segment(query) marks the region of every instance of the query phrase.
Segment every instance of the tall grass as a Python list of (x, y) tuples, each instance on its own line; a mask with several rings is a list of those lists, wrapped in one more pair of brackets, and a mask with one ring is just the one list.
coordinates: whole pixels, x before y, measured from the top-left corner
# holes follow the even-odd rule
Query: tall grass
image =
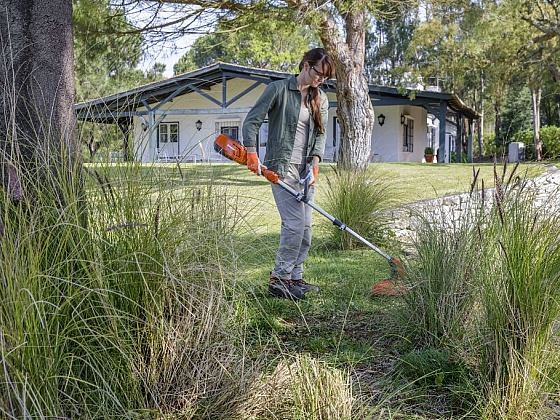
[(406, 280), (408, 291), (403, 297), (404, 304), (401, 313), (404, 325), (409, 329), (407, 335), (414, 344), (416, 348), (454, 346), (462, 342), (465, 334), (466, 323), (470, 320), (474, 301), (473, 279), (481, 257), (481, 250), (478, 244), (478, 234), (476, 218), (479, 214), (475, 203), (465, 203), (465, 216), (459, 221), (436, 208), (431, 210), (427, 207), (424, 214), (418, 214), (416, 221), (416, 237), (413, 256), (407, 259)]
[[(338, 168), (334, 168), (331, 174), (326, 176), (326, 184), (321, 187), (325, 190), (320, 198), (323, 208), (329, 213), (363, 237), (369, 241), (378, 244), (385, 244), (387, 241), (388, 223), (384, 215), (384, 211), (399, 202), (399, 193), (393, 180), (373, 164), (367, 171), (358, 172), (342, 170)], [(360, 241), (344, 232), (330, 226), (327, 236), (327, 242), (339, 248), (348, 250), (356, 247)]]
[[(547, 418), (546, 403), (548, 393), (554, 389), (553, 380), (558, 364), (555, 326), (560, 314), (560, 240), (558, 234), (560, 220), (554, 202), (542, 201), (536, 190), (528, 188), (528, 179), (516, 174), (516, 168), (508, 172), (505, 165), (502, 171), (494, 167), (495, 188), (490, 195), (483, 188), (477, 200), (472, 200), (459, 219), (428, 216), (420, 217), (415, 253), (406, 266), (410, 291), (404, 298), (403, 316), (407, 338), (413, 345), (413, 352), (451, 352), (449, 357), (468, 369), (464, 376), (470, 383), (463, 383), (463, 392), (470, 393), (471, 408), (478, 418), (507, 420)], [(436, 377), (440, 366), (433, 365), (434, 371), (421, 374)]]
[[(237, 404), (244, 383), (251, 383), (254, 372), (251, 363), (244, 364), (244, 349), (236, 344), (242, 341), (233, 322), (235, 291), (233, 277), (236, 261), (230, 245), (238, 214), (234, 198), (211, 186), (182, 180), (179, 185), (162, 180), (170, 174), (161, 172), (157, 167), (144, 168), (131, 164), (114, 169), (107, 166), (91, 167), (88, 171), (86, 204), (61, 181), (55, 194), (50, 188), (55, 181), (36, 185), (32, 203), (15, 202), (7, 192), (2, 195), (3, 237), (0, 244), (2, 258), (0, 327), (2, 342), (2, 381), (0, 410), (5, 418), (46, 417), (84, 418), (127, 417), (147, 410), (155, 413), (182, 412), (184, 416), (203, 416), (209, 412), (228, 413), (223, 408)], [(56, 199), (61, 191), (66, 196), (64, 201)]]
[(480, 274), (480, 299), (482, 312), (478, 324), (482, 354), (482, 366), (481, 371), (487, 394), (488, 403), (483, 412), (483, 419), (526, 419), (547, 417), (544, 408), (545, 397), (551, 383), (550, 376), (557, 368), (557, 348), (554, 329), (560, 314), (560, 241), (558, 233), (560, 222), (557, 209), (552, 202), (538, 200), (535, 191), (527, 188), (527, 180), (521, 178), (507, 184), (496, 174), (497, 179), (492, 217), (483, 237), (485, 256)]

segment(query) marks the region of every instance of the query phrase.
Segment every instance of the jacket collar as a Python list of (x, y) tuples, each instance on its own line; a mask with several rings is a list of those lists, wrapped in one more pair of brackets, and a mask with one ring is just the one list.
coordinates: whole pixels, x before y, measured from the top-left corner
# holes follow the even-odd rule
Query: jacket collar
[(289, 89), (292, 90), (299, 90), (297, 83), (296, 78), (297, 75), (291, 75), (289, 79)]

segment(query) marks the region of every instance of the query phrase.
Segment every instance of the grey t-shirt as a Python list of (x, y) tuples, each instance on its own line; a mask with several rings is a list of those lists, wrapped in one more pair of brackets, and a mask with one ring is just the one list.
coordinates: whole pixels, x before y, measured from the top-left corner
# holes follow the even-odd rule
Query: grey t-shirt
[(309, 137), (309, 133), (310, 113), (306, 106), (301, 106), (299, 116), (292, 155), (289, 163), (298, 164), (303, 164), (306, 162), (308, 141)]

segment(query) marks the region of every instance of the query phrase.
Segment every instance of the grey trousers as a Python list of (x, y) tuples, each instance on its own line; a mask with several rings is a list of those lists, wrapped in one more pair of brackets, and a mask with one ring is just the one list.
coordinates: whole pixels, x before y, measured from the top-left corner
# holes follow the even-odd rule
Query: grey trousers
[[(304, 262), (307, 257), (311, 244), (312, 228), (312, 208), (304, 203), (299, 201), (291, 194), (276, 184), (271, 184), (273, 194), (281, 219), (280, 241), (272, 274), (281, 279), (303, 279)], [(282, 180), (295, 190), (303, 192), (303, 185), (299, 183), (299, 179), (305, 174), (306, 165), (297, 165), (291, 164), (287, 176)], [(310, 186), (308, 192), (309, 201), (313, 200), (315, 186)]]

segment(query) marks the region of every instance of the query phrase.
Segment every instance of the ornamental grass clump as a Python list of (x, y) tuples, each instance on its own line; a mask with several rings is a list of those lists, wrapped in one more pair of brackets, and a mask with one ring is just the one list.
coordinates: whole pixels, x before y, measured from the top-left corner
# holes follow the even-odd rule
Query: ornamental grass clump
[[(243, 398), (245, 388), (254, 381), (256, 358), (243, 364), (245, 350), (235, 320), (236, 307), (243, 304), (231, 275), (235, 271), (236, 259), (230, 241), (238, 219), (236, 198), (213, 186), (182, 177), (173, 168), (131, 164), (90, 166), (83, 174), (80, 167), (73, 167), (77, 175), (70, 180), (84, 179), (82, 194), (59, 177), (39, 180), (21, 179), (26, 187), (17, 202), (9, 191), (0, 194), (1, 220), (0, 256), (5, 263), (0, 271), (0, 339), (2, 354), (0, 411), (3, 418), (125, 418), (146, 416), (159, 417), (179, 413), (182, 418), (227, 418)], [(68, 172), (59, 162), (45, 162), (42, 166)]]
[[(326, 185), (322, 185), (320, 201), (321, 206), (330, 214), (367, 240), (380, 246), (387, 243), (388, 222), (383, 212), (397, 203), (399, 196), (395, 184), (373, 164), (367, 170), (358, 172), (334, 168), (333, 172), (326, 176)], [(340, 230), (330, 224), (328, 228), (327, 242), (341, 249), (347, 250), (356, 248), (361, 242), (347, 233)]]
[[(408, 292), (403, 296), (404, 304), (399, 312), (408, 337), (418, 348), (427, 347), (441, 348), (448, 345), (454, 347), (461, 343), (473, 316), (472, 311), (475, 298), (473, 284), (473, 280), (482, 256), (478, 235), (479, 226), (486, 214), (483, 194), (474, 190), (477, 181), (478, 173), (474, 173), (473, 181), (470, 193), (451, 198), (438, 200), (430, 207), (423, 206), (421, 211), (413, 211), (415, 214), (413, 223), (416, 231), (412, 256), (408, 258), (406, 267)], [(453, 205), (446, 205), (445, 200), (453, 201)]]
[(299, 356), (291, 359), (286, 355), (276, 366), (273, 372), (264, 376), (259, 380), (254, 382), (248, 393), (250, 397), (240, 406), (235, 418), (270, 420), (276, 419), (329, 420), (352, 420), (352, 411), (356, 401), (352, 394), (352, 387), (351, 378), (348, 373), (305, 355)]
[(560, 221), (556, 191), (544, 197), (523, 178), (510, 178), (510, 182), (506, 182), (496, 173), (496, 184), (492, 214), (487, 227), (480, 233), (485, 255), (478, 275), (480, 311), (476, 330), (479, 334), (481, 364), (480, 373), (483, 381), (486, 401), (480, 417), (486, 419), (524, 419), (547, 418), (545, 402), (550, 391), (551, 377), (558, 368), (558, 344), (555, 340), (555, 327), (560, 315), (560, 237), (558, 233)]

